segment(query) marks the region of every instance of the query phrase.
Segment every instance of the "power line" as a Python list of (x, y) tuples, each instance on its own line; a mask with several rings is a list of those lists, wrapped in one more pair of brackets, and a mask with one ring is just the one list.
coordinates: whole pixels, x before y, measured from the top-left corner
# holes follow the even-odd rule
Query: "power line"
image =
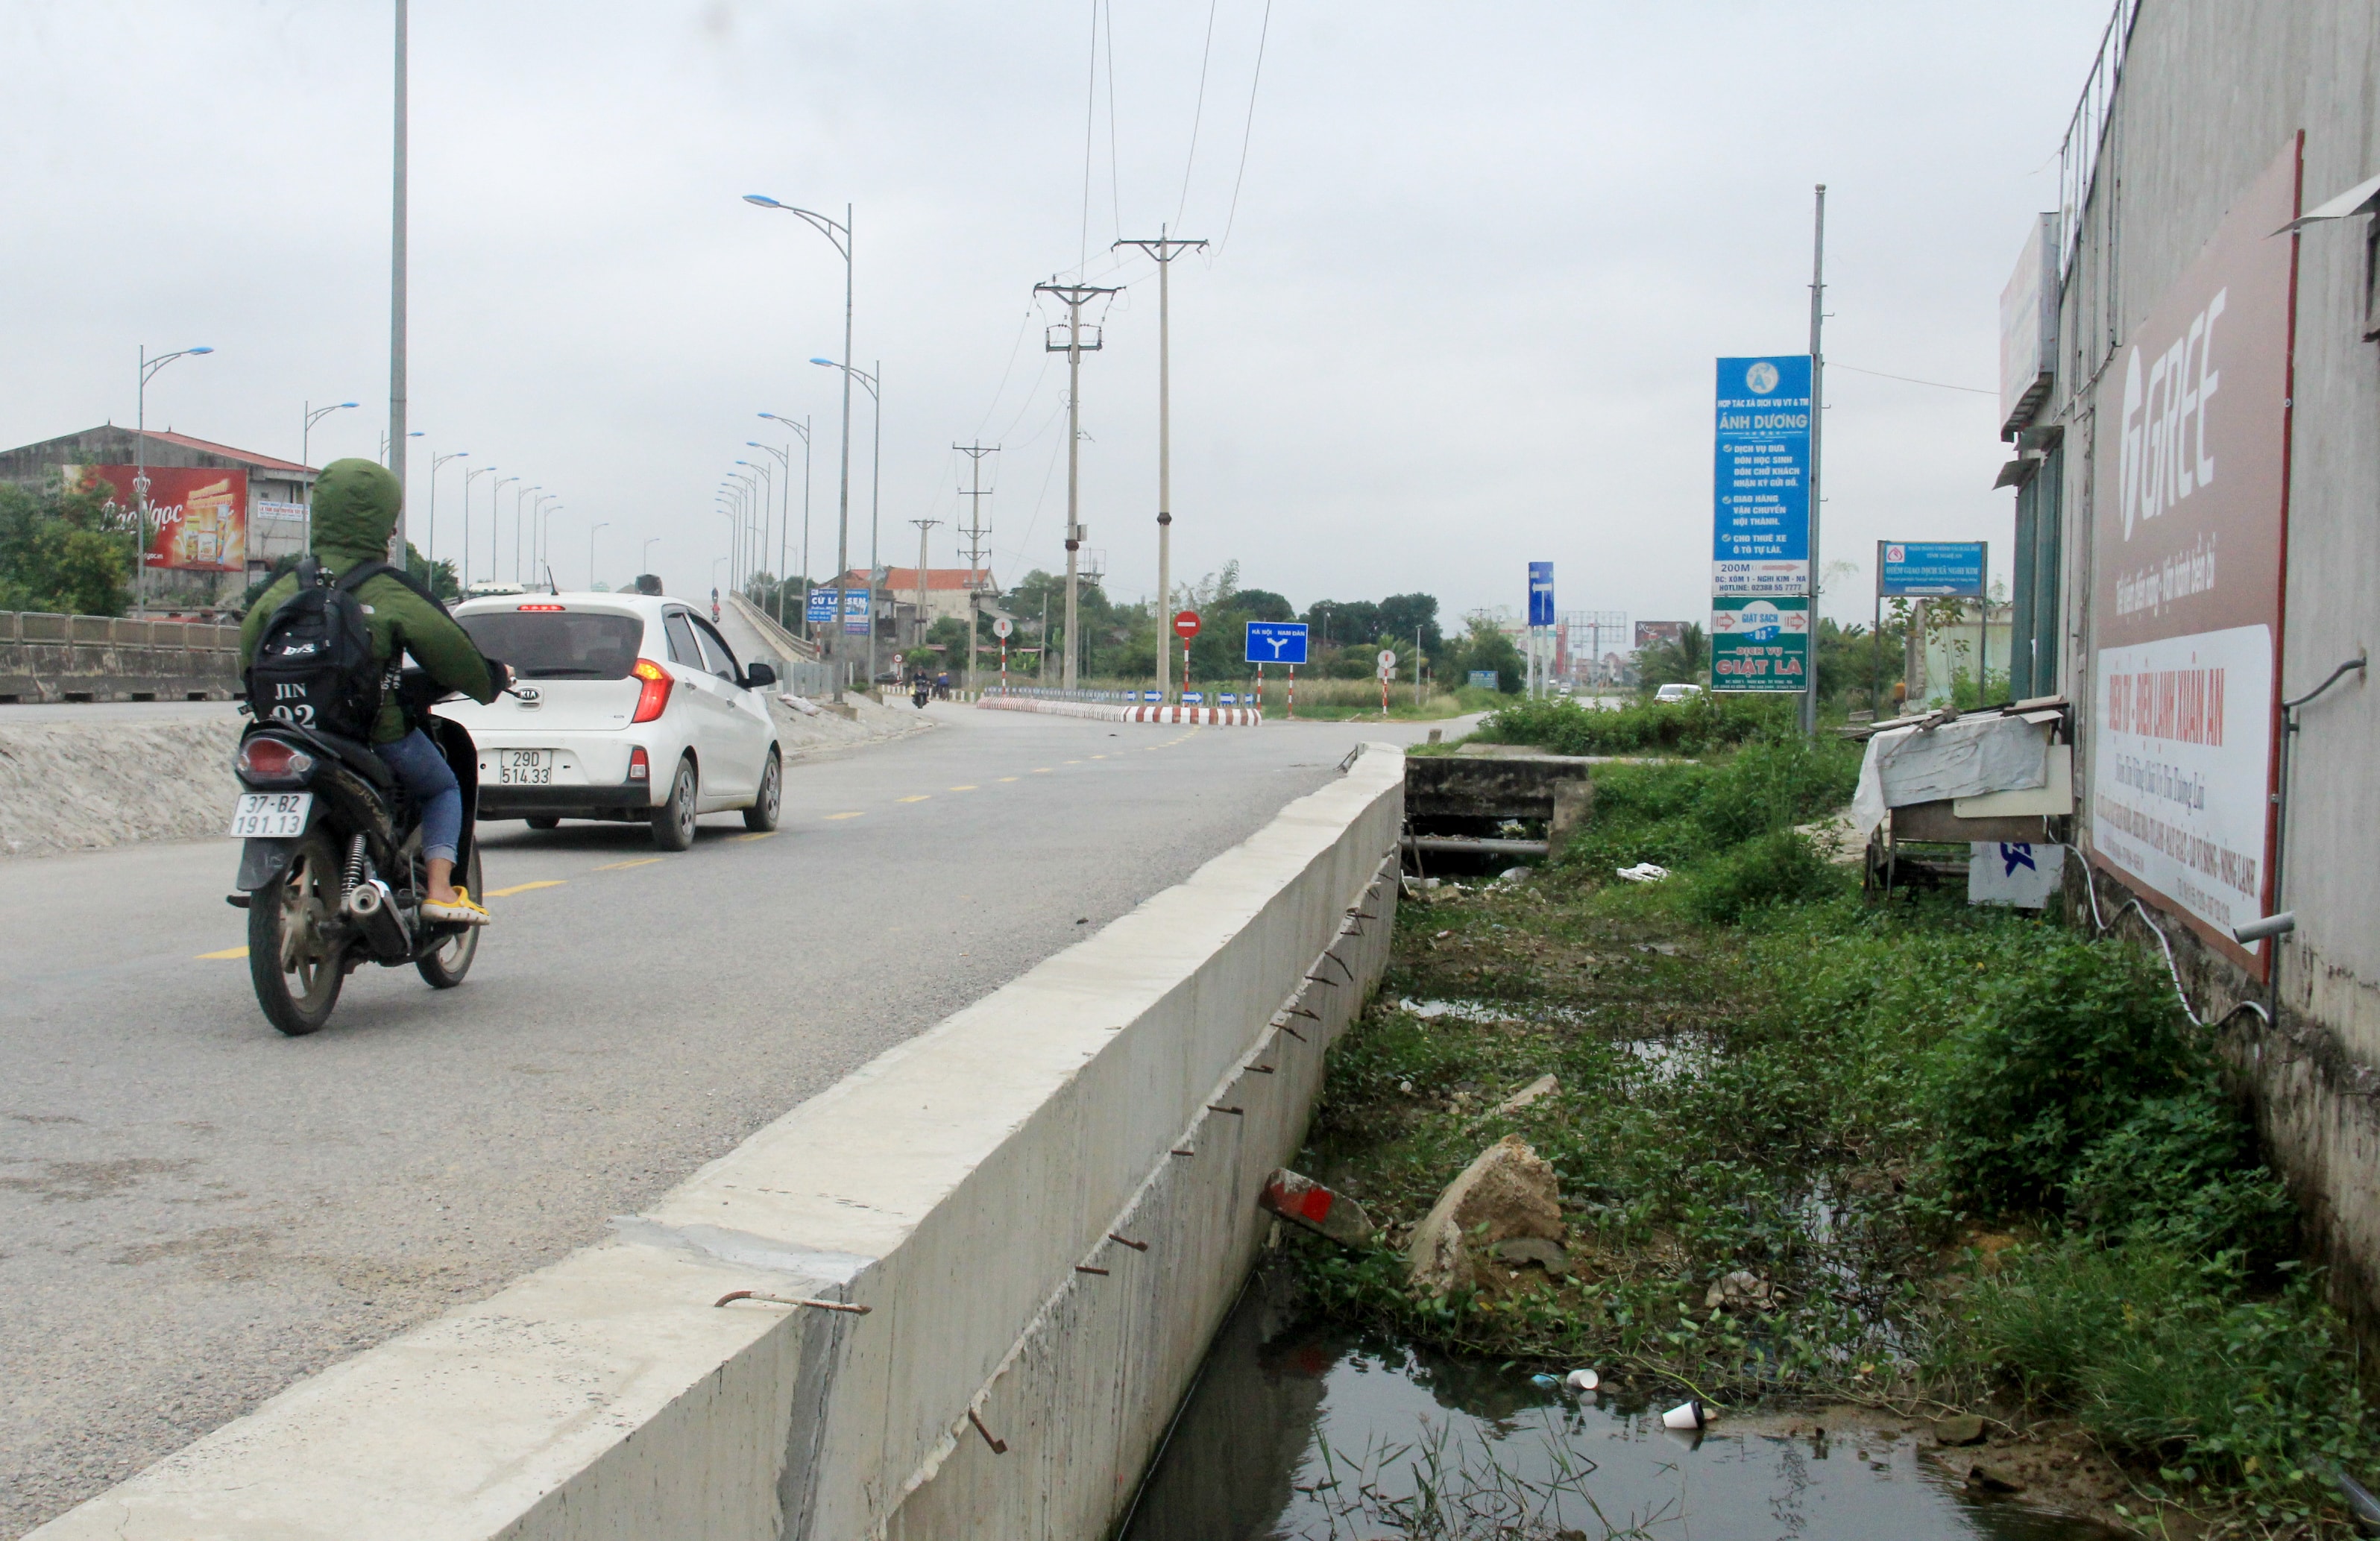
[(1243, 149), (1223, 234), (1215, 245), (1218, 254), (1228, 242), (1232, 231), (1246, 164), (1266, 42), (1268, 37), (1271, 0), (1268, 0), (1263, 16), (1244, 134)]
[(1960, 392), (1995, 396), (1999, 394), (1998, 391), (1982, 389), (1918, 379), (1846, 365), (1828, 358), (1825, 362), (1828, 367), (1900, 382)]
[(1181, 223), (1190, 185), (1203, 111), (1203, 99), (1207, 85), (1214, 26), (1219, 0), (1211, 0), (1202, 52), (1201, 68), (1194, 112), (1194, 121), (1175, 223)]

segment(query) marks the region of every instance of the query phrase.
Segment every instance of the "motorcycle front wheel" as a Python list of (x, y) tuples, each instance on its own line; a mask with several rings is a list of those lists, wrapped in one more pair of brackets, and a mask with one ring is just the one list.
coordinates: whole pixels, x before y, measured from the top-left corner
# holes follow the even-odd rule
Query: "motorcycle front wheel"
[(286, 1036), (307, 1036), (320, 1029), (328, 1020), (345, 979), (338, 950), (325, 933), (341, 908), (342, 893), (339, 859), (327, 836), (319, 828), (302, 838), (282, 875), (252, 895), (249, 912), (250, 973), (259, 1004), (273, 1025)]
[[(433, 989), (447, 989), (460, 984), (474, 960), (482, 927), (464, 927), (417, 960), (418, 974)], [(480, 860), (477, 842), (473, 843), (468, 873), (458, 874), (461, 886), (476, 898), (481, 895)]]

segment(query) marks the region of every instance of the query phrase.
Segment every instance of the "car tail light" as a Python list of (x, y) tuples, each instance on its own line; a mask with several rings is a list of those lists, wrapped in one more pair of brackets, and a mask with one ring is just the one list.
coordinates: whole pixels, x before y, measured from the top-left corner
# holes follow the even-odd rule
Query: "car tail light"
[(643, 683), (632, 722), (641, 723), (658, 719), (665, 710), (669, 700), (674, 682), (669, 673), (652, 661), (641, 658), (632, 666), (631, 674)]
[(248, 739), (239, 746), (235, 767), (243, 780), (263, 783), (293, 781), (302, 778), (312, 770), (316, 762), (312, 756), (279, 739), (268, 736), (258, 736)]
[(524, 603), (516, 607), (518, 612), (549, 612), (557, 613), (565, 611), (565, 605), (553, 603)]
[(647, 751), (642, 746), (633, 748), (627, 772), (627, 781), (650, 783), (650, 763)]

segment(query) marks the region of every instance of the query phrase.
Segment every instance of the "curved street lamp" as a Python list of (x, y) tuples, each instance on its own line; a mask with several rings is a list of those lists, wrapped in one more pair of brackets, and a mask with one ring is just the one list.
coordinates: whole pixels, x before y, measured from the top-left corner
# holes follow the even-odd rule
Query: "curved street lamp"
[[(763, 208), (785, 212), (804, 220), (831, 241), (846, 264), (846, 294), (844, 354), (847, 358), (853, 352), (853, 284), (855, 265), (855, 240), (852, 206), (847, 203), (844, 220), (839, 224), (823, 214), (783, 203), (764, 195), (747, 194), (746, 201)], [(851, 401), (850, 376), (846, 373), (842, 397), (837, 584), (839, 590), (849, 567), (850, 457)], [(830, 631), (829, 650), (839, 653), (841, 648), (832, 640), (841, 635), (840, 625)], [(834, 700), (843, 700), (842, 670), (835, 673)]]
[(436, 559), (434, 547), (435, 528), (435, 502), (438, 469), (448, 461), (468, 456), (468, 452), (455, 452), (443, 455), (436, 455), (433, 448), (433, 457), (430, 474), (429, 523), (425, 557), (432, 568), (431, 582), (434, 593)]
[[(803, 566), (805, 582), (801, 636), (813, 637), (808, 618), (809, 596), (813, 587), (810, 533), (810, 516), (812, 439), (810, 425), (807, 419), (798, 422), (773, 413), (763, 412), (758, 415), (764, 419), (775, 421), (800, 436), (804, 448), (805, 467), (804, 556)], [(789, 565), (784, 549), (784, 542), (790, 532), (789, 484), (784, 517), (781, 522), (780, 568)]]
[(502, 487), (508, 483), (516, 483), (522, 479), (519, 476), (505, 476), (492, 482), (491, 515), (491, 549), (490, 581), (499, 581), (500, 559), (500, 498)]
[(601, 528), (608, 528), (609, 520), (594, 524), (589, 529), (589, 588), (591, 592), (595, 587), (596, 535)]
[[(468, 532), (469, 494), (472, 483), (480, 476), (492, 474), (499, 468), (492, 465), (466, 469), (464, 491), (464, 559), (461, 577), (464, 595), (469, 597), (468, 564), (470, 559), (470, 545)], [(493, 539), (492, 535), (492, 561), (493, 547)], [(492, 498), (492, 520), (493, 516)]]
[[(871, 475), (868, 647), (871, 680), (877, 671), (878, 637), (873, 590), (880, 572), (879, 541), (880, 535), (881, 423), (880, 419), (880, 360), (876, 361), (876, 374), (830, 358), (815, 357), (809, 360), (814, 365), (841, 370), (847, 384), (855, 379), (868, 391), (871, 399), (873, 448)], [(838, 576), (838, 585), (843, 584), (848, 566)]]
[(146, 475), (145, 389), (151, 378), (167, 364), (182, 357), (212, 354), (212, 346), (194, 346), (151, 358), (140, 345), (137, 398), (135, 505), (135, 610), (145, 610), (145, 576), (149, 564), (149, 479)]

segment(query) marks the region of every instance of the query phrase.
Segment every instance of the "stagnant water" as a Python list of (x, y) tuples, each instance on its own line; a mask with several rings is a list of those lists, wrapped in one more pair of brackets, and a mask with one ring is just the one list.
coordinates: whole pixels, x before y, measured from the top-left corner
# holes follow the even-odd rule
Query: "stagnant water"
[(1660, 1427), (1659, 1408), (1609, 1393), (1583, 1396), (1533, 1379), (1529, 1369), (1440, 1355), (1352, 1333), (1301, 1315), (1282, 1277), (1261, 1273), (1226, 1321), (1123, 1534), (1123, 1541), (1276, 1541), (1402, 1537), (1626, 1536), (1663, 1541), (2106, 1541), (2111, 1533), (2092, 1523), (1969, 1495), (1919, 1455), (1919, 1439), (1876, 1433), (1787, 1434), (1783, 1421), (1754, 1419), (1731, 1434), (1724, 1419), (1699, 1438)]

